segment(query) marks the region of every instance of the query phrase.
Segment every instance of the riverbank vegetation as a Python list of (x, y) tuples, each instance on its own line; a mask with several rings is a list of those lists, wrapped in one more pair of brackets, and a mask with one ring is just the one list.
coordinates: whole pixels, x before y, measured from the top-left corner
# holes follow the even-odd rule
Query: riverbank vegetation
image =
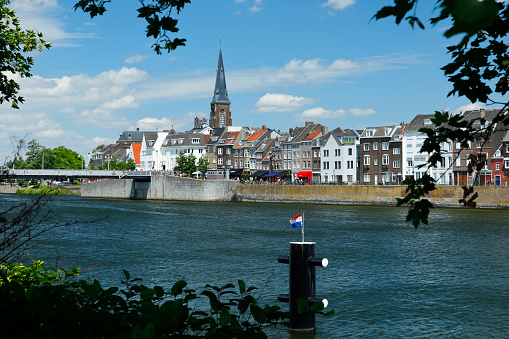
[(201, 292), (188, 288), (184, 280), (177, 281), (168, 291), (160, 286), (148, 287), (142, 284), (140, 279), (132, 279), (127, 271), (123, 271), (124, 275), (121, 288), (115, 287), (103, 288), (97, 279), (92, 282), (78, 279), (80, 269), (65, 270), (45, 266), (44, 262), (36, 261), (29, 266), (7, 263), (0, 267), (0, 309), (3, 315), (0, 319), (0, 325), (5, 333), (15, 333), (19, 337), (41, 337), (66, 338), (70, 336), (81, 338), (159, 338), (167, 337), (194, 338), (267, 338), (266, 329), (274, 327), (284, 329), (288, 326), (289, 314), (280, 310), (277, 306), (260, 306), (253, 295), (254, 287), (247, 287), (244, 281), (239, 280), (236, 286), (229, 284), (219, 287), (207, 285)]
[(33, 186), (21, 188), (16, 190), (16, 194), (21, 195), (54, 195), (58, 196), (63, 195), (68, 195), (68, 191), (64, 188), (60, 187), (49, 187), (45, 185), (40, 185), (38, 186)]

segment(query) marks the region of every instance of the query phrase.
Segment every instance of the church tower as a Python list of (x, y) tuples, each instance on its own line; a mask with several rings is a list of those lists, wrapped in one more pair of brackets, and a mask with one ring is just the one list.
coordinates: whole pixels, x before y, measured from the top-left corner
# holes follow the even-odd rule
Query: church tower
[(223, 63), (222, 56), (221, 48), (220, 47), (215, 87), (213, 99), (211, 103), (211, 109), (209, 122), (209, 126), (213, 128), (217, 128), (229, 126), (232, 126), (232, 122), (230, 106), (231, 105), (230, 101), (228, 97), (228, 92), (226, 87), (226, 83)]

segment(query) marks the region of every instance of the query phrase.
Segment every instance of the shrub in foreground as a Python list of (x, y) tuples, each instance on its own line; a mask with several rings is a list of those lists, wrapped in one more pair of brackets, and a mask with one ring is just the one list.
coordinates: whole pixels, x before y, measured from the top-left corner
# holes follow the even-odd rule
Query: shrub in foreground
[(278, 306), (267, 306), (261, 307), (251, 293), (256, 288), (252, 287), (247, 288), (243, 280), (239, 280), (237, 286), (230, 284), (219, 287), (208, 285), (200, 292), (187, 288), (187, 284), (184, 280), (177, 281), (168, 291), (160, 286), (148, 287), (141, 284), (141, 279), (132, 279), (127, 271), (123, 271), (125, 280), (122, 281), (122, 288), (112, 287), (104, 289), (98, 281), (76, 280), (80, 269), (66, 270), (47, 267), (40, 260), (27, 267), (22, 265), (6, 264), (0, 270), (0, 327), (4, 333), (11, 333), (18, 337), (28, 338), (41, 337), (68, 338), (163, 338), (168, 337), (193, 338), (266, 338), (265, 329), (275, 326), (287, 327), (289, 314), (280, 310)]

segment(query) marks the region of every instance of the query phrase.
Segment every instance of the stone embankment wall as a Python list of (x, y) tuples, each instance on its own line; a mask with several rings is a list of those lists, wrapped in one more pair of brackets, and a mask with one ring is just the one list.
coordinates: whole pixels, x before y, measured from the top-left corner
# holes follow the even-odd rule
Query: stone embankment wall
[(134, 199), (148, 199), (171, 200), (194, 201), (231, 201), (235, 193), (236, 181), (220, 180), (204, 180), (171, 176), (164, 173), (156, 173), (152, 172), (151, 182), (135, 181), (132, 179), (112, 179), (83, 184), (81, 192), (83, 197), (123, 198)]
[(20, 188), (16, 186), (4, 185), (0, 185), (0, 194), (15, 194), (17, 189)]
[[(396, 205), (396, 198), (405, 196), (405, 186), (366, 186), (360, 185), (356, 186), (312, 185), (261, 185), (239, 184), (236, 188), (235, 200), (244, 201), (265, 201), (315, 203), (358, 204), (383, 205)], [(491, 208), (509, 208), (509, 187), (474, 187), (479, 196), (476, 200), (478, 207)], [(458, 207), (458, 201), (463, 198), (463, 188), (454, 186), (439, 186), (428, 198), (437, 206), (444, 206)]]

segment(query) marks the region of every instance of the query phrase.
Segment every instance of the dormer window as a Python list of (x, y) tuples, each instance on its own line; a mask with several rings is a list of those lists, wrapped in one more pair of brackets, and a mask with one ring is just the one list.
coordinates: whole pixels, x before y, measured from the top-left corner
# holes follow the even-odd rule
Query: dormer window
[(431, 125), (432, 123), (430, 119), (425, 119), (424, 121), (424, 125)]
[(183, 144), (184, 139), (183, 138), (179, 138), (178, 140), (178, 144)]
[(192, 138), (191, 141), (192, 144), (199, 144), (200, 140), (199, 138)]
[(153, 146), (155, 141), (153, 140), (148, 140), (148, 145), (149, 147)]

